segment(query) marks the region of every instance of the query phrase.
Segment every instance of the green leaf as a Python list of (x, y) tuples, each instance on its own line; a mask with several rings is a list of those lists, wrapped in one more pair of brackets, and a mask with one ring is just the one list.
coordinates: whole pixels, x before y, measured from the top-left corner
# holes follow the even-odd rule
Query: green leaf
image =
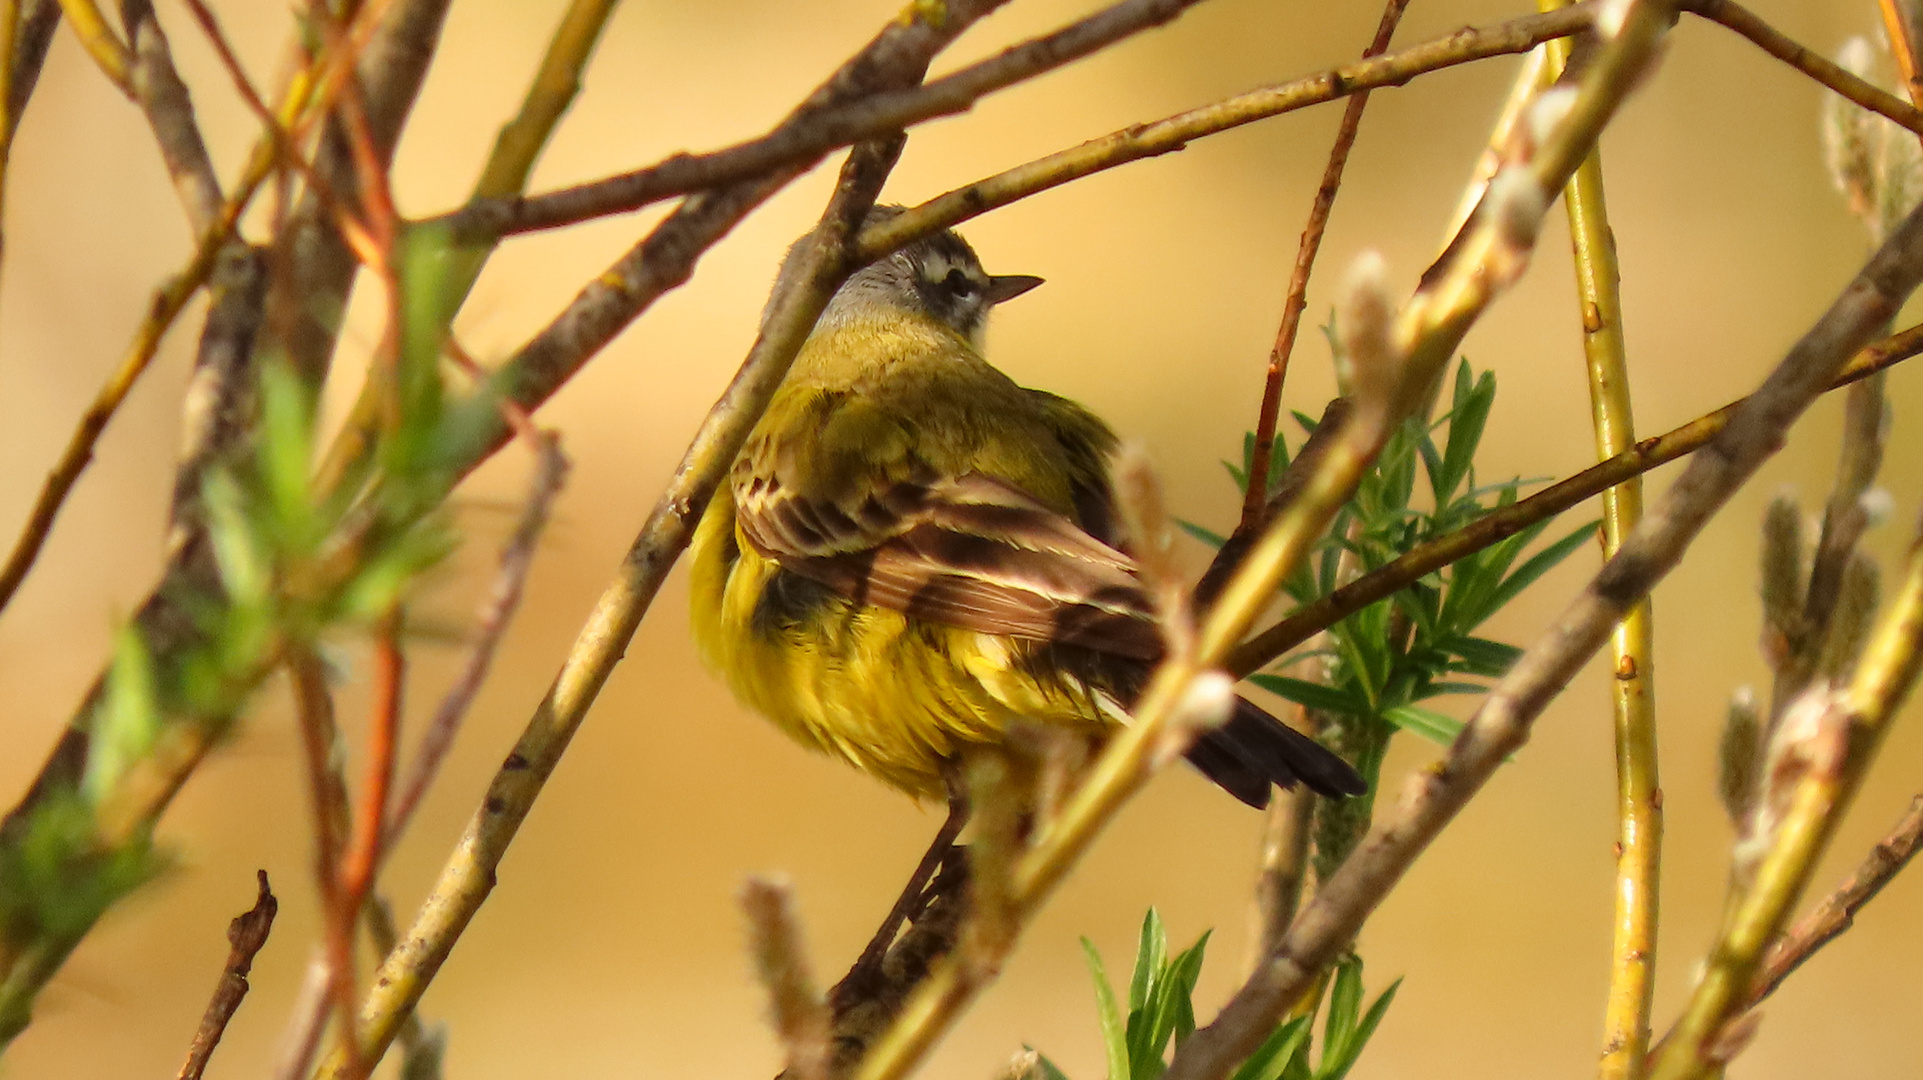
[(1095, 987), (1099, 1021), (1108, 1063), (1108, 1080), (1132, 1080), (1126, 1033), (1113, 990), (1098, 953), (1090, 941), (1084, 936), (1081, 942)]
[(1238, 491), (1246, 492), (1247, 480), (1247, 474), (1245, 470), (1228, 461), (1220, 462), (1228, 472)]
[(1409, 704), (1403, 704), (1384, 710), (1382, 716), (1400, 728), (1447, 747), (1452, 744), (1465, 726), (1463, 722), (1436, 711)]
[(88, 803), (95, 806), (108, 797), (132, 764), (146, 756), (155, 744), (160, 726), (157, 686), (152, 655), (138, 629), (130, 623), (121, 625), (115, 636), (113, 662), (109, 673), (104, 707), (99, 714), (101, 719), (90, 742), (81, 788)]
[(1310, 1017), (1302, 1016), (1279, 1025), (1264, 1042), (1233, 1074), (1232, 1080), (1280, 1080), (1288, 1066), (1305, 1048), (1309, 1032)]
[(97, 813), (80, 791), (61, 787), (24, 814), (24, 819), (9, 824), (13, 831), (7, 844), (0, 846), (0, 918), (14, 935), (44, 934), (52, 940), (77, 939), (114, 903), (166, 869), (169, 861), (152, 845), (151, 830), (138, 829), (120, 845), (104, 850), (99, 842)]
[[(1351, 1063), (1355, 1060), (1373, 1035), (1394, 999), (1403, 980), (1398, 978), (1378, 996), (1357, 1026), (1351, 1059)], [(1339, 1080), (1339, 1075), (1331, 1080)]]
[(1192, 997), (1202, 964), (1210, 932), (1204, 932), (1195, 944), (1168, 962), (1158, 983), (1151, 1011), (1153, 1021), (1147, 1046), (1148, 1055), (1135, 1061), (1137, 1077), (1159, 1076), (1164, 1067), (1162, 1057), (1172, 1036), (1178, 1044), (1185, 1041), (1195, 1028)]
[(1436, 447), (1433, 440), (1426, 433), (1417, 446), (1426, 473), (1430, 479), (1431, 494), (1434, 505), (1439, 508), (1447, 507), (1450, 503), (1449, 494), (1440, 488), (1439, 479), (1444, 474), (1444, 463), (1440, 452)]
[(267, 543), (258, 533), (246, 510), (246, 497), (238, 481), (225, 469), (216, 468), (207, 470), (202, 481), (202, 499), (207, 515), (209, 535), (221, 581), (230, 599), (237, 607), (266, 607), (272, 600), (273, 559)]
[(1358, 708), (1361, 703), (1339, 689), (1291, 677), (1267, 674), (1258, 674), (1250, 677), (1250, 681), (1262, 688), (1308, 708), (1347, 716), (1366, 715), (1366, 708)]
[(1398, 979), (1381, 993), (1350, 1032), (1340, 1048), (1325, 1046), (1323, 1061), (1315, 1072), (1315, 1080), (1342, 1080), (1359, 1058), (1393, 1000), (1402, 980)]
[[(1495, 381), (1493, 373), (1485, 371), (1472, 388), (1463, 394), (1451, 412), (1450, 428), (1443, 454), (1443, 475), (1435, 480), (1437, 489), (1450, 494), (1468, 477), (1495, 398)], [(1459, 369), (1457, 388), (1461, 392), (1468, 373), (1466, 360)], [(1445, 497), (1437, 499), (1440, 504), (1448, 501)]]
[[(1160, 1015), (1163, 1005), (1161, 990), (1166, 956), (1166, 932), (1158, 912), (1152, 906), (1146, 914), (1140, 933), (1137, 953), (1129, 991), (1125, 1036), (1131, 1080), (1152, 1080), (1161, 1072), (1160, 1047), (1157, 1043), (1156, 1028), (1167, 1028)], [(1166, 1042), (1166, 1033), (1160, 1041)]]
[(1211, 531), (1197, 524), (1181, 519), (1176, 519), (1176, 525), (1191, 537), (1213, 548), (1221, 548), (1226, 542), (1226, 537)]
[(1338, 961), (1328, 998), (1327, 1013), (1324, 1023), (1323, 1054), (1325, 1061), (1331, 1055), (1339, 1054), (1350, 1038), (1360, 1013), (1363, 990), (1361, 978), (1362, 962), (1353, 953)]
[(1158, 911), (1153, 907), (1149, 907), (1140, 931), (1128, 1002), (1131, 1012), (1142, 1009), (1148, 1002), (1162, 970), (1166, 954), (1166, 931)]
[(1523, 650), (1515, 646), (1479, 637), (1461, 636), (1437, 644), (1463, 659), (1462, 669), (1472, 674), (1493, 677), (1500, 677), (1522, 656)]
[(1424, 687), (1423, 698), (1453, 694), (1482, 694), (1488, 691), (1489, 687), (1483, 684), (1451, 681), (1430, 682)]
[(1592, 521), (1538, 552), (1505, 578), (1492, 594), (1490, 614), (1506, 605), (1524, 589), (1557, 565), (1585, 543), (1594, 539), (1600, 521)]

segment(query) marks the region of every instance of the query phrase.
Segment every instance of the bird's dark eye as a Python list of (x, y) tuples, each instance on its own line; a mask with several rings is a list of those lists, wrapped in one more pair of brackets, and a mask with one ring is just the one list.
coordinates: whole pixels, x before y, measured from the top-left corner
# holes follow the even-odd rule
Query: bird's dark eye
[(979, 285), (960, 268), (950, 269), (945, 277), (943, 283), (946, 288), (959, 297), (965, 298), (973, 295), (979, 291)]

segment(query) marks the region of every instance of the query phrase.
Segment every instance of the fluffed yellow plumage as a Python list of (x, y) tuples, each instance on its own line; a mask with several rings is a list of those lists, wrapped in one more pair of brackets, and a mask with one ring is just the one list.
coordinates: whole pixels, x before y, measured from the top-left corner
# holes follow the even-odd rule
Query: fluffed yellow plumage
[[(1106, 464), (1116, 440), (1101, 420), (1064, 398), (1021, 387), (986, 362), (980, 351), (981, 326), (991, 306), (1038, 283), (1036, 278), (988, 277), (961, 238), (944, 232), (862, 270), (837, 293), (699, 526), (693, 545), (693, 622), (701, 652), (741, 699), (805, 745), (833, 754), (915, 797), (940, 797), (946, 768), (971, 746), (996, 744), (1018, 717), (1099, 735), (1120, 721), (1161, 648), (1130, 559), (1113, 542)], [(1198, 743), (1190, 759), (1241, 800), (1262, 806), (1271, 784), (1300, 778), (1329, 795), (1362, 790), (1353, 769), (1244, 701), (1228, 725)]]

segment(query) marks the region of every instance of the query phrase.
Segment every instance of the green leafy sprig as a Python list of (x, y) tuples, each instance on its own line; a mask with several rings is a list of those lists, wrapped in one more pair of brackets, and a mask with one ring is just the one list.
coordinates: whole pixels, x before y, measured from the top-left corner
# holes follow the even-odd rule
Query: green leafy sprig
[[(1193, 995), (1210, 934), (1206, 931), (1191, 947), (1170, 958), (1165, 929), (1157, 911), (1151, 907), (1144, 919), (1130, 984), (1125, 1018), (1096, 948), (1084, 937), (1082, 944), (1095, 987), (1097, 1010), (1107, 1058), (1108, 1080), (1157, 1080), (1164, 1073), (1170, 1044), (1179, 1047), (1196, 1028)], [(1338, 963), (1325, 995), (1308, 1013), (1284, 1021), (1233, 1075), (1233, 1080), (1340, 1080), (1349, 1072), (1386, 1014), (1401, 982), (1395, 981), (1363, 1009), (1362, 959), (1352, 954)], [(1045, 1056), (1036, 1055), (1033, 1075), (1042, 1080), (1068, 1080), (1064, 1073)], [(1320, 1059), (1312, 1063), (1312, 1027), (1317, 1014), (1325, 1011)]]

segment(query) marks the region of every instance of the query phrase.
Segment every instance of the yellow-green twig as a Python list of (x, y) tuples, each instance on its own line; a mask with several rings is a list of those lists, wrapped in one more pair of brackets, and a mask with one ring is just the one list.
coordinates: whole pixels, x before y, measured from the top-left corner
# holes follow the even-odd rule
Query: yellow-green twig
[(529, 174), (560, 119), (581, 89), (582, 75), (610, 15), (619, 0), (574, 0), (557, 27), (516, 117), (500, 130), (489, 158), (472, 192), (473, 199), (506, 197), (524, 191)]
[(1538, 46), (1527, 53), (1491, 128), (1483, 153), (1479, 156), (1472, 175), (1442, 235), (1442, 251), (1446, 250), (1462, 230), (1479, 204), (1489, 181), (1503, 164), (1509, 148), (1514, 145), (1518, 125), (1522, 122), (1525, 110), (1541, 90), (1543, 73), (1546, 69), (1547, 54), (1545, 46)]
[(95, 444), (121, 403), (153, 359), (165, 333), (212, 272), (219, 253), (239, 215), (240, 204), (229, 203), (229, 212), (203, 239), (188, 267), (157, 292), (121, 363), (97, 393), (43, 485), (23, 529), (0, 572), (0, 610), (4, 610), (36, 560), (64, 500), (92, 457)]
[(132, 78), (133, 59), (127, 45), (112, 31), (94, 0), (59, 0), (63, 13), (85, 50), (108, 79), (124, 94), (131, 98), (135, 96)]
[(1919, 57), (1912, 15), (1913, 6), (1901, 0), (1879, 0), (1878, 4), (1891, 51), (1902, 79), (1907, 96), (1913, 104), (1923, 101), (1923, 71), (1919, 71)]
[(1786, 807), (1749, 886), (1736, 901), (1684, 1012), (1657, 1052), (1650, 1080), (1692, 1080), (1709, 1074), (1733, 1051), (1724, 1038), (1726, 1027), (1745, 1007), (1765, 950), (1778, 935), (1857, 790), (1881, 738), (1923, 665), (1923, 536), (1911, 544), (1902, 592), (1880, 622), (1846, 691), (1840, 694), (1814, 686), (1794, 709), (1807, 715), (1806, 725), (1787, 718), (1778, 738), (1798, 740), (1786, 753), (1801, 757), (1801, 775), (1782, 797)]
[[(1653, 609), (1646, 596), (1618, 624), (1611, 638), (1613, 678), (1611, 682), (1617, 770), (1617, 838), (1612, 951), (1599, 1075), (1605, 1080), (1629, 1080), (1639, 1074), (1648, 1046), (1654, 972), (1663, 820), (1658, 775), (1653, 676)], [(1620, 269), (1605, 202), (1600, 149), (1595, 149), (1583, 161), (1563, 191), (1572, 242), (1580, 315), (1598, 457), (1606, 460), (1627, 450), (1635, 440), (1620, 291)], [(1613, 557), (1642, 517), (1642, 479), (1634, 475), (1603, 493), (1603, 557)], [(1545, 45), (1551, 73), (1568, 64), (1568, 42), (1555, 40)], [(1545, 10), (1561, 6), (1560, 0), (1538, 0)]]

